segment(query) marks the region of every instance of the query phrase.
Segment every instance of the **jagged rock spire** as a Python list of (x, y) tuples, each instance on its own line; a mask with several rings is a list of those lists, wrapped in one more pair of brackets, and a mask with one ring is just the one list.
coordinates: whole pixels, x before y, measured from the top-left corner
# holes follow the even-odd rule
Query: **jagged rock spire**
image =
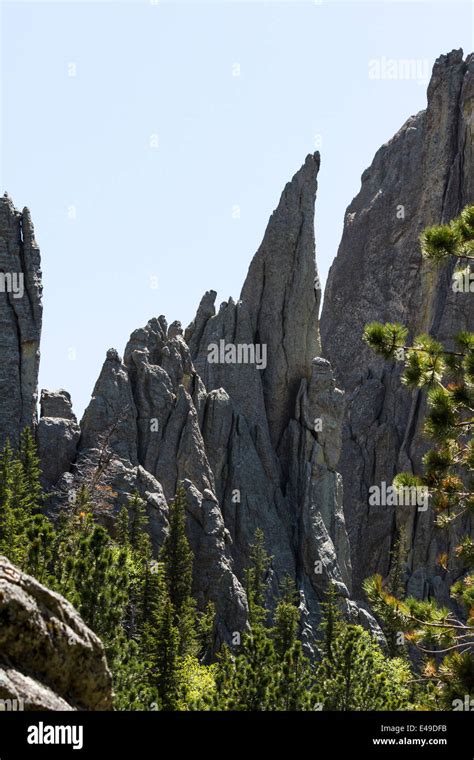
[(364, 578), (377, 571), (385, 575), (389, 570), (394, 539), (398, 531), (405, 535), (402, 551), (408, 562), (409, 590), (417, 596), (435, 592), (443, 604), (449, 601), (448, 588), (454, 578), (442, 578), (444, 572), (436, 565), (436, 557), (444, 551), (434, 530), (432, 514), (381, 506), (368, 508), (368, 487), (392, 480), (396, 472), (421, 469), (421, 456), (427, 441), (422, 441), (423, 396), (418, 392), (412, 394), (400, 386), (401, 363), (391, 364), (375, 356), (362, 341), (363, 326), (371, 320), (401, 322), (409, 327), (411, 334), (427, 332), (446, 342), (461, 329), (474, 329), (474, 303), (472, 293), (453, 293), (451, 286), (452, 267), (437, 269), (422, 260), (418, 238), (424, 227), (449, 221), (467, 204), (474, 202), (473, 108), (474, 98), (474, 55), (464, 58), (461, 49), (438, 58), (429, 84), (427, 109), (408, 119), (394, 137), (377, 151), (371, 166), (363, 173), (361, 189), (346, 211), (342, 241), (328, 277), (321, 321), (322, 349), (334, 368), (338, 385), (348, 393), (341, 461), (345, 499), (344, 507), (350, 535), (356, 590)]
[(8, 436), (13, 444), (17, 443), (21, 430), (26, 426), (30, 426), (36, 422), (37, 387), (39, 364), (39, 349), (42, 321), (42, 291), (39, 249), (35, 240), (33, 226), (28, 208), (19, 213), (6, 193), (0, 200), (0, 350), (1, 354), (0, 371), (0, 446)]
[(316, 274), (314, 224), (314, 214), (320, 156), (316, 153), (307, 157), (305, 163), (283, 190), (278, 206), (271, 216), (262, 242), (250, 265), (240, 298), (246, 305), (256, 341), (267, 345), (268, 364), (262, 375), (265, 403), (272, 442), (276, 446), (290, 418), (301, 378), (311, 376), (311, 360), (320, 353), (319, 327), (318, 322), (320, 291), (315, 288)]

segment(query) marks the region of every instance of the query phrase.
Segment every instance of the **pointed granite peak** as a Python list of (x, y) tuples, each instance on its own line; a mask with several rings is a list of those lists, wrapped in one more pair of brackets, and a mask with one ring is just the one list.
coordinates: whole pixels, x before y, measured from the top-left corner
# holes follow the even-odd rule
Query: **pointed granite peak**
[(344, 510), (349, 527), (354, 573), (354, 588), (360, 593), (363, 580), (375, 571), (385, 577), (390, 569), (395, 526), (405, 542), (403, 552), (407, 551), (407, 591), (418, 596), (434, 593), (443, 605), (449, 598), (449, 582), (440, 576), (436, 558), (444, 549), (443, 539), (434, 531), (430, 514), (416, 515), (393, 508), (371, 508), (368, 502), (369, 489), (376, 483), (391, 482), (396, 471), (422, 472), (422, 458), (427, 444), (422, 432), (425, 403), (419, 392), (410, 394), (400, 386), (401, 362), (383, 362), (363, 341), (364, 326), (372, 321), (405, 323), (411, 336), (425, 332), (447, 345), (458, 331), (471, 329), (474, 322), (473, 294), (453, 292), (449, 267), (435, 269), (422, 259), (418, 235), (425, 227), (449, 221), (474, 200), (473, 103), (474, 57), (470, 54), (464, 61), (460, 49), (437, 58), (428, 88), (427, 108), (407, 121), (392, 139), (378, 150), (370, 167), (363, 173), (361, 189), (346, 211), (342, 240), (328, 276), (321, 322), (323, 351), (335, 370), (337, 384), (346, 392), (346, 410), (341, 458), (338, 466), (343, 477), (345, 499)]
[(8, 436), (13, 444), (17, 444), (21, 430), (36, 423), (37, 386), (39, 365), (39, 348), (42, 320), (42, 292), (40, 252), (35, 240), (29, 212), (25, 209), (23, 214), (16, 209), (10, 197), (6, 193), (0, 200), (0, 315), (1, 355), (0, 378), (0, 447)]
[(268, 364), (262, 375), (267, 415), (273, 442), (276, 446), (291, 416), (301, 378), (311, 376), (311, 361), (320, 351), (318, 316), (320, 299), (315, 258), (314, 212), (320, 157), (318, 153), (308, 155), (302, 167), (285, 187), (277, 207), (270, 219), (262, 242), (251, 263), (241, 294), (241, 299), (247, 306), (256, 342), (267, 345)]

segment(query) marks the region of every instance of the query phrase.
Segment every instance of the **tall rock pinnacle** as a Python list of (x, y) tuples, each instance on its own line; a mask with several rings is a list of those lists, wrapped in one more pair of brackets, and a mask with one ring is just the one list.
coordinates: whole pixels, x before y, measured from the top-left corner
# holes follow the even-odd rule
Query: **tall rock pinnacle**
[(4, 195), (0, 200), (0, 350), (1, 354), (0, 373), (0, 446), (8, 436), (12, 443), (16, 443), (23, 428), (32, 425), (36, 420), (37, 385), (39, 364), (39, 348), (42, 320), (40, 253), (35, 240), (33, 226), (28, 209), (18, 212), (8, 196)]
[(262, 242), (250, 265), (241, 293), (241, 300), (246, 304), (256, 343), (267, 344), (268, 364), (262, 375), (265, 403), (272, 442), (276, 447), (290, 418), (301, 379), (311, 375), (311, 360), (320, 353), (318, 318), (321, 291), (315, 288), (316, 278), (314, 215), (318, 173), (320, 164), (319, 153), (307, 156), (305, 163), (286, 186), (281, 196), (279, 204), (270, 219)]
[[(194, 553), (194, 592), (200, 606), (210, 599), (216, 604), (219, 640), (227, 640), (246, 625), (247, 601), (241, 583), (257, 528), (262, 529), (272, 555), (271, 586), (276, 598), (280, 582), (288, 575), (296, 581), (307, 621), (305, 639), (310, 647), (319, 618), (319, 605), (329, 581), (337, 583), (344, 597), (349, 599), (351, 583), (350, 555), (342, 508), (342, 483), (337, 467), (341, 441), (342, 393), (336, 389), (329, 362), (316, 358), (320, 351), (318, 316), (320, 294), (315, 261), (314, 212), (319, 155), (311, 155), (285, 188), (252, 262), (238, 303), (231, 298), (215, 310), (216, 291), (205, 293), (193, 322), (184, 333), (179, 322), (168, 324), (164, 316), (151, 319), (145, 327), (133, 331), (122, 361), (115, 350), (110, 350), (82, 422), (76, 465), (59, 480), (58, 492), (74, 489), (76, 474), (102, 454), (106, 440), (108, 467), (100, 493), (116, 493), (120, 504), (136, 489), (147, 503), (154, 546), (158, 549), (165, 535), (169, 500), (174, 497), (178, 483), (183, 483), (187, 496), (188, 534)], [(223, 345), (231, 349), (245, 348), (247, 359), (211, 360), (210, 348)], [(255, 359), (260, 346), (265, 362)], [(352, 611), (357, 619), (361, 611), (355, 604)], [(321, 573), (314, 573), (315, 562), (321, 566)], [(315, 429), (316, 417), (323, 425)]]
[(373, 320), (405, 323), (412, 335), (427, 332), (447, 343), (461, 329), (473, 330), (474, 316), (472, 293), (453, 293), (451, 286), (452, 265), (438, 270), (422, 260), (418, 238), (424, 227), (449, 221), (468, 203), (474, 203), (473, 119), (474, 91), (474, 55), (464, 60), (462, 51), (454, 51), (437, 59), (429, 86), (427, 109), (408, 119), (396, 135), (376, 153), (372, 165), (363, 173), (361, 190), (346, 211), (343, 236), (327, 282), (321, 324), (323, 352), (333, 365), (338, 385), (346, 391), (347, 400), (340, 468), (343, 476), (345, 514), (348, 521), (356, 588), (372, 572), (388, 573), (395, 536), (403, 537), (402, 550), (407, 559), (410, 592), (418, 596), (435, 592), (443, 603), (449, 602), (447, 590), (453, 578), (442, 579), (444, 571), (436, 565), (436, 558), (443, 550), (440, 537), (432, 530), (433, 515), (392, 507), (368, 507), (368, 488), (384, 481), (390, 483), (398, 471), (420, 471), (423, 448), (427, 446), (420, 433), (424, 414), (423, 393), (410, 393), (400, 386), (401, 363), (389, 363), (377, 358), (361, 340), (365, 324)]
[[(80, 436), (67, 404), (56, 410), (57, 395), (46, 394), (39, 441), (69, 433), (70, 445), (55, 491), (58, 500), (80, 484), (80, 474), (106, 461), (100, 472), (100, 508), (110, 521), (136, 490), (146, 502), (154, 551), (158, 551), (167, 532), (168, 506), (180, 482), (186, 491), (188, 535), (195, 555), (193, 588), (200, 607), (210, 599), (217, 605), (218, 641), (227, 640), (246, 626), (247, 600), (241, 582), (257, 527), (263, 531), (272, 560), (269, 583), (275, 599), (280, 581), (288, 574), (297, 584), (305, 621), (304, 640), (310, 647), (320, 620), (320, 605), (329, 582), (337, 584), (350, 617), (377, 631), (376, 624), (361, 602), (361, 580), (377, 571), (386, 576), (397, 537), (406, 560), (408, 591), (418, 597), (434, 594), (445, 604), (452, 577), (441, 577), (435, 559), (444, 549), (429, 513), (368, 505), (368, 488), (391, 480), (398, 470), (418, 471), (425, 444), (421, 436), (424, 399), (400, 387), (400, 366), (387, 364), (374, 356), (362, 342), (363, 325), (372, 320), (405, 322), (412, 333), (427, 331), (446, 341), (459, 329), (470, 329), (473, 318), (471, 295), (452, 292), (450, 268), (438, 271), (422, 262), (417, 239), (424, 226), (452, 219), (473, 197), (473, 58), (456, 51), (436, 61), (428, 91), (428, 109), (411, 118), (377, 154), (362, 178), (362, 189), (347, 210), (342, 241), (328, 280), (321, 325), (322, 356), (318, 319), (320, 295), (315, 259), (314, 210), (320, 155), (311, 155), (286, 186), (252, 262), (238, 302), (231, 298), (215, 309), (216, 291), (207, 291), (188, 330), (160, 315), (132, 333), (122, 360), (115, 350), (110, 350), (81, 425)], [(28, 213), (18, 214), (7, 198), (0, 206), (2, 269), (25, 274), (25, 298), (15, 303), (14, 293), (2, 293), (2, 333), (9, 371), (18, 380), (14, 390), (2, 365), (1, 430), (17, 436), (21, 426), (34, 418), (39, 332), (41, 320), (39, 258)]]

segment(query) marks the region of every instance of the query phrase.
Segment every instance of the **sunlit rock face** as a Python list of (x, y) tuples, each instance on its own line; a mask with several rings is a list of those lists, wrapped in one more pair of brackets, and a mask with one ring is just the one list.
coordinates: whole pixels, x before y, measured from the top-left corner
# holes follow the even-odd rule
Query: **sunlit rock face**
[[(122, 355), (110, 348), (79, 426), (66, 391), (42, 392), (42, 414), (37, 430), (45, 484), (51, 491), (51, 510), (67, 500), (87, 475), (97, 471), (97, 515), (113, 532), (115, 515), (135, 491), (146, 501), (153, 550), (157, 553), (168, 531), (168, 506), (180, 482), (186, 493), (189, 538), (194, 554), (194, 592), (201, 608), (212, 599), (217, 611), (216, 646), (245, 629), (249, 610), (242, 582), (256, 528), (262, 528), (272, 560), (269, 576), (269, 596), (277, 593), (280, 582), (289, 574), (299, 588), (305, 645), (312, 647), (320, 618), (320, 604), (330, 581), (336, 584), (349, 616), (377, 633), (377, 626), (362, 602), (361, 580), (377, 571), (387, 575), (396, 538), (401, 538), (409, 590), (420, 596), (433, 592), (444, 602), (456, 568), (448, 576), (436, 566), (443, 541), (434, 533), (432, 515), (409, 508), (371, 507), (368, 502), (369, 486), (391, 481), (396, 471), (418, 468), (424, 445), (420, 433), (424, 399), (399, 387), (400, 367), (377, 360), (361, 341), (364, 324), (374, 319), (406, 322), (412, 334), (427, 330), (446, 341), (457, 329), (473, 328), (471, 296), (451, 291), (451, 270), (436, 271), (422, 263), (417, 238), (425, 225), (451, 220), (473, 197), (472, 146), (473, 61), (456, 51), (436, 61), (428, 91), (428, 109), (409, 119), (391, 141), (377, 152), (372, 165), (363, 175), (361, 191), (347, 210), (341, 245), (329, 276), (319, 331), (320, 290), (315, 257), (314, 214), (320, 154), (309, 155), (284, 190), (250, 266), (238, 301), (231, 298), (216, 308), (216, 291), (205, 292), (192, 323), (185, 328), (158, 315), (132, 333)], [(28, 213), (19, 214), (6, 197), (0, 203), (0, 270), (24, 272), (25, 294), (0, 293), (1, 340), (4, 359), (0, 371), (0, 434), (16, 440), (23, 425), (35, 423), (41, 304), (39, 257)]]
[(347, 209), (342, 240), (328, 278), (321, 321), (322, 350), (333, 366), (339, 387), (347, 393), (340, 467), (344, 485), (344, 510), (349, 529), (355, 590), (359, 592), (363, 579), (375, 571), (387, 575), (395, 540), (400, 535), (409, 591), (418, 596), (434, 595), (447, 604), (449, 586), (462, 570), (454, 565), (448, 574), (437, 564), (437, 558), (446, 548), (445, 540), (454, 540), (433, 529), (433, 513), (406, 507), (369, 506), (368, 488), (383, 482), (390, 484), (398, 471), (419, 471), (421, 456), (427, 445), (420, 435), (425, 406), (423, 393), (409, 392), (400, 386), (401, 364), (386, 362), (376, 357), (362, 341), (363, 326), (373, 320), (405, 323), (412, 336), (426, 331), (449, 345), (457, 331), (474, 329), (473, 294), (452, 292), (452, 265), (439, 270), (422, 260), (418, 238), (424, 227), (449, 221), (474, 199), (473, 124), (474, 84), (474, 56), (464, 58), (461, 50), (437, 59), (428, 89), (427, 109), (408, 119), (396, 135), (376, 153), (371, 167), (363, 173), (361, 190)]
[(20, 433), (25, 426), (31, 426), (36, 420), (37, 387), (39, 364), (39, 350), (42, 321), (42, 292), (39, 248), (35, 241), (33, 225), (27, 207), (21, 212), (17, 211), (6, 193), (0, 200), (0, 414), (0, 446), (8, 437), (13, 445), (18, 443)]

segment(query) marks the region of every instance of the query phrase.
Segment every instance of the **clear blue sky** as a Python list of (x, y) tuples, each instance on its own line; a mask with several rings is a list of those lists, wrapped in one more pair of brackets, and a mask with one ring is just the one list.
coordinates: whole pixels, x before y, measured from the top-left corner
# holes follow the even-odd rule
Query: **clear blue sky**
[(1, 192), (7, 190), (18, 207), (30, 207), (42, 253), (44, 280), (44, 317), (40, 385), (49, 388), (65, 387), (71, 392), (76, 412), (82, 414), (109, 346), (122, 352), (130, 332), (160, 314), (188, 325), (204, 292), (211, 288), (218, 290), (218, 302), (239, 294), (247, 269), (284, 185), (319, 144), (322, 158), (316, 216), (317, 258), (323, 281), (338, 247), (345, 208), (360, 188), (360, 176), (381, 144), (387, 141), (409, 116), (426, 106), (426, 82), (369, 78), (369, 61), (377, 58), (428, 60), (430, 71), (436, 56), (462, 46), (466, 54), (473, 49), (472, 2), (312, 2), (139, 2), (7, 2), (1, 2)]

